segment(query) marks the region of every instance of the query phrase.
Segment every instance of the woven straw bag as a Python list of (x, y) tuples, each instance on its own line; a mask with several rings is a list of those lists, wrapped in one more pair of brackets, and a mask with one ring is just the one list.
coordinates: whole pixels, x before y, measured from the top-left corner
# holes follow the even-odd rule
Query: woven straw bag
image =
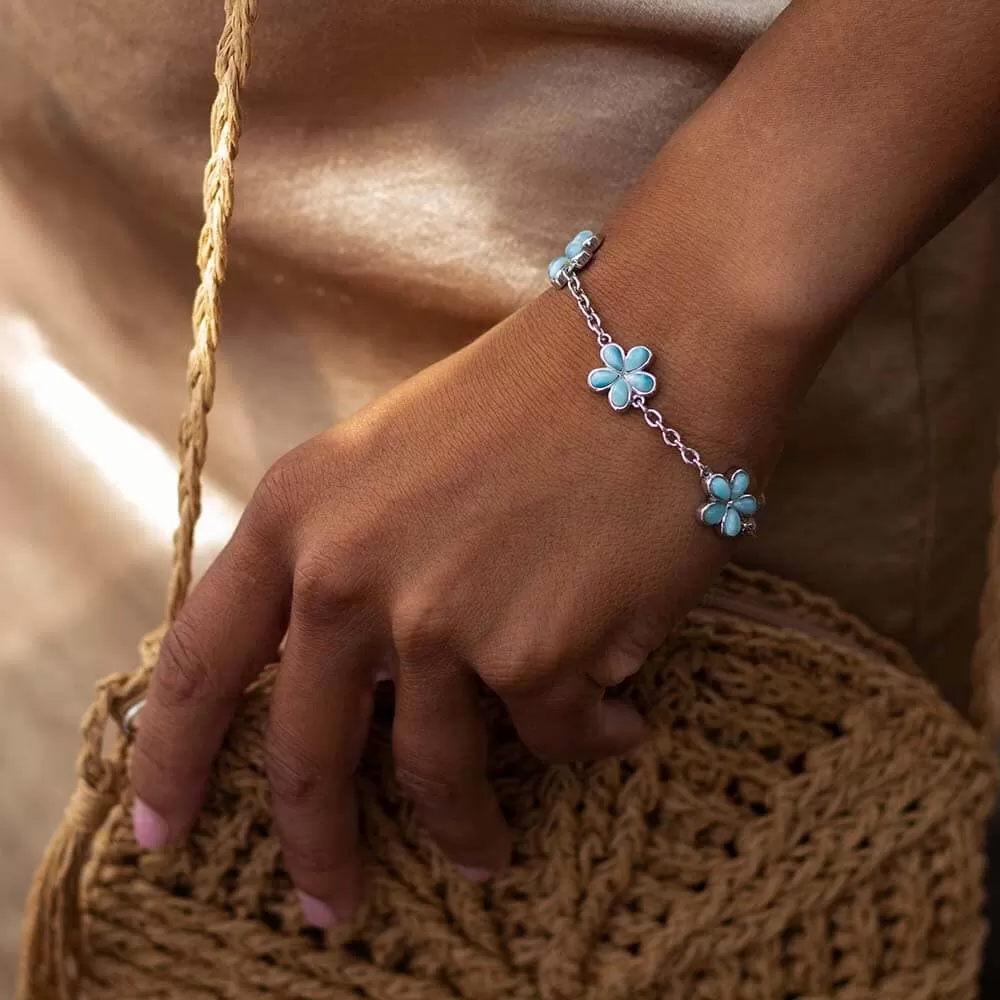
[[(359, 777), (362, 819), (368, 844), (367, 901), (355, 925), (326, 935), (304, 926), (271, 824), (261, 751), (273, 668), (251, 688), (218, 761), (206, 808), (184, 849), (152, 854), (139, 851), (132, 835), (126, 774), (129, 744), (121, 735), (106, 749), (105, 730), (143, 695), (163, 628), (143, 640), (140, 671), (107, 678), (85, 720), (77, 791), (39, 869), (28, 904), (19, 986), (21, 1000), (235, 998), (426, 1000), (974, 1000), (982, 939), (982, 848), (994, 787), (994, 766), (984, 738), (939, 698), (902, 649), (793, 583), (731, 569), (649, 662), (627, 691), (650, 721), (654, 738), (623, 760), (576, 766), (545, 766), (524, 753), (499, 711), (495, 711), (491, 775), (516, 840), (514, 865), (486, 887), (459, 878), (417, 826), (394, 786), (386, 705), (379, 711)], [(190, 399), (181, 430), (180, 522), (166, 620), (173, 621), (188, 590), (214, 369), (240, 109), (256, 0), (228, 0), (216, 67), (219, 89), (212, 113), (212, 154), (205, 174), (205, 223), (199, 248), (201, 280), (194, 307), (195, 344), (188, 368)], [(993, 573), (983, 602), (985, 625), (975, 660), (982, 705), (988, 665), (997, 662), (1000, 573)], [(994, 530), (992, 562), (1000, 564), (1000, 543)]]

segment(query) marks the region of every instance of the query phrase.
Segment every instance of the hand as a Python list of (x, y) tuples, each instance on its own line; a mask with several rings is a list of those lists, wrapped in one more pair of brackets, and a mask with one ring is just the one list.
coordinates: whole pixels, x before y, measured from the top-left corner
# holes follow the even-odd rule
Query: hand
[[(585, 385), (597, 352), (570, 301), (550, 294), (344, 423), (288, 453), (265, 476), (230, 542), (194, 591), (163, 644), (141, 721), (133, 762), (137, 838), (147, 848), (184, 839), (200, 808), (214, 757), (242, 693), (288, 635), (272, 701), (267, 755), (276, 826), (308, 919), (321, 925), (349, 918), (361, 895), (354, 773), (365, 742), (376, 678), (388, 672), (397, 686), (393, 744), (399, 782), (440, 847), (471, 877), (484, 880), (509, 861), (509, 835), (486, 777), (487, 736), (477, 697), (481, 683), (502, 698), (525, 745), (544, 759), (565, 761), (624, 754), (644, 738), (645, 724), (631, 707), (604, 694), (635, 672), (673, 624), (698, 598), (731, 549), (693, 517), (702, 496), (698, 478), (634, 413), (616, 414)], [(745, 456), (747, 444), (726, 428), (725, 454)], [(711, 422), (703, 419), (699, 447), (712, 448)]]

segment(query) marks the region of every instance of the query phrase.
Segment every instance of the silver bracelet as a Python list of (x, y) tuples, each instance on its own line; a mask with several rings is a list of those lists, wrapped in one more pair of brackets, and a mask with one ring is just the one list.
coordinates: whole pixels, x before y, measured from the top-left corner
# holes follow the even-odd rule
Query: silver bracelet
[(764, 503), (764, 495), (756, 496), (750, 492), (751, 475), (743, 468), (735, 468), (724, 474), (716, 473), (703, 462), (698, 450), (687, 444), (677, 429), (665, 425), (661, 413), (647, 405), (646, 398), (656, 390), (656, 379), (646, 369), (652, 360), (652, 351), (641, 344), (624, 351), (605, 330), (601, 319), (583, 288), (579, 274), (592, 260), (602, 242), (602, 237), (589, 230), (582, 230), (567, 244), (564, 254), (550, 262), (548, 270), (550, 281), (555, 287), (568, 289), (598, 343), (603, 366), (592, 370), (587, 382), (594, 391), (607, 393), (611, 408), (616, 411), (639, 410), (648, 426), (659, 432), (664, 443), (678, 452), (682, 461), (697, 470), (707, 499), (696, 511), (701, 524), (714, 528), (725, 538), (756, 534), (755, 516)]

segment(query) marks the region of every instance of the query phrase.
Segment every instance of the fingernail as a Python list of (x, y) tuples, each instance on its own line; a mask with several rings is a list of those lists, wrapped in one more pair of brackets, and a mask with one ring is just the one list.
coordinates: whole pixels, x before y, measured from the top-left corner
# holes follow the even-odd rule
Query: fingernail
[(379, 667), (375, 673), (374, 679), (376, 684), (391, 681), (392, 677), (391, 673), (388, 667)]
[(301, 891), (297, 892), (304, 918), (310, 925), (323, 929), (329, 928), (335, 921), (333, 912), (329, 906), (318, 899)]
[(143, 849), (150, 850), (156, 850), (162, 848), (167, 844), (169, 837), (169, 829), (166, 820), (141, 800), (136, 797), (133, 807), (133, 827), (136, 840)]
[(457, 865), (456, 868), (461, 875), (468, 879), (478, 883), (484, 883), (493, 878), (494, 872), (485, 868)]

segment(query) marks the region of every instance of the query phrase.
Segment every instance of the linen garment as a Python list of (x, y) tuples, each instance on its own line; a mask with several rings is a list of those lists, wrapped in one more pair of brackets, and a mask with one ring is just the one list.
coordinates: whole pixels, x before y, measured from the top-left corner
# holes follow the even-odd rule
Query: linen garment
[[(278, 455), (472, 338), (546, 288), (545, 264), (579, 227), (598, 227), (678, 125), (702, 103), (784, 6), (777, 0), (382, 0), (362, 3), (261, 0), (245, 113), (209, 475), (236, 508)], [(195, 0), (0, 0), (0, 253), (9, 358), (41, 350), (129, 427), (171, 448), (181, 401), (212, 79), (222, 4)], [(951, 700), (964, 707), (988, 519), (988, 483), (996, 459), (1000, 206), (993, 188), (870, 297), (845, 334), (803, 407), (769, 491), (759, 539), (739, 548), (739, 559), (820, 589), (909, 647)], [(22, 621), (19, 656), (114, 604), (113, 639), (96, 674), (129, 666), (118, 656), (156, 617), (156, 597), (117, 603), (121, 580), (140, 565), (147, 590), (164, 564), (165, 535), (134, 526), (130, 497), (79, 467), (82, 441), (18, 407), (15, 443), (19, 472), (8, 507), (26, 510), (29, 496), (59, 494), (51, 519), (31, 511), (31, 565), (59, 579), (56, 587), (23, 588), (10, 569), (2, 581)], [(51, 609), (59, 592), (77, 594), (81, 613), (66, 620)], [(594, 350), (581, 322), (580, 352)], [(677, 456), (663, 451), (664, 473)]]

